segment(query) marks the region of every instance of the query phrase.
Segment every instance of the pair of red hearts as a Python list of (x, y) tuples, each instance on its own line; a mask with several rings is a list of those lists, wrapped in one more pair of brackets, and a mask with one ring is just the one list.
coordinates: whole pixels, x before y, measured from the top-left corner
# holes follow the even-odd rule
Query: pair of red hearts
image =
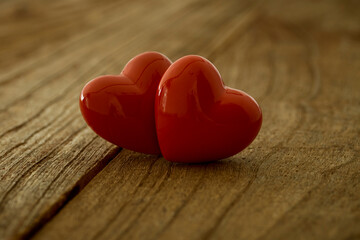
[(242, 91), (225, 87), (217, 69), (207, 60), (199, 56), (192, 55), (183, 57), (173, 63), (165, 56), (156, 52), (146, 52), (135, 57), (129, 61), (120, 75), (113, 76), (109, 75), (96, 78), (88, 83), (82, 90), (80, 98), (80, 108), (83, 116), (87, 123), (99, 136), (116, 145), (139, 152), (150, 154), (162, 154), (166, 160), (177, 162), (203, 162), (217, 160), (231, 156), (241, 151), (251, 143), (259, 132), (262, 121), (262, 114), (259, 106), (253, 98)]

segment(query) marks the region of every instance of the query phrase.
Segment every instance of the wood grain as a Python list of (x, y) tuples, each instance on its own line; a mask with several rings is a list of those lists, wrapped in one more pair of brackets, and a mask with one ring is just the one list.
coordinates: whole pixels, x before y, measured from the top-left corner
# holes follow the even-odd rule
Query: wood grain
[[(46, 2), (42, 0), (28, 2), (18, 0), (0, 2), (0, 239), (19, 239), (32, 237), (37, 239), (360, 239), (360, 95), (360, 5), (354, 1), (271, 1), (176, 1), (89, 1), (71, 0)], [(145, 155), (117, 148), (98, 137), (86, 126), (79, 113), (77, 99), (82, 86), (90, 79), (100, 74), (117, 74), (131, 57), (145, 50), (161, 51), (173, 60), (187, 54), (198, 54), (209, 58), (218, 68), (226, 84), (246, 91), (259, 101), (264, 115), (263, 127), (258, 137), (250, 147), (233, 157), (214, 163), (193, 165), (169, 163), (161, 157)]]

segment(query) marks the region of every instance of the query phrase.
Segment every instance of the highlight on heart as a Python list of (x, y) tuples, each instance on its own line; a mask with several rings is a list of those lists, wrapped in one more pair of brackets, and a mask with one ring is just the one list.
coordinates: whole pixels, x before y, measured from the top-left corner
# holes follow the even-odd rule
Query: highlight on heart
[(148, 154), (162, 154), (166, 160), (174, 162), (195, 163), (213, 161), (229, 157), (238, 153), (247, 147), (255, 138), (259, 132), (262, 122), (262, 112), (256, 101), (245, 92), (225, 86), (223, 81), (216, 67), (209, 61), (201, 56), (191, 55), (182, 57), (173, 63), (163, 54), (156, 52), (145, 52), (130, 60), (119, 75), (107, 75), (98, 77), (87, 83), (81, 92), (79, 101), (81, 112), (86, 122), (96, 134), (115, 145), (131, 150)]

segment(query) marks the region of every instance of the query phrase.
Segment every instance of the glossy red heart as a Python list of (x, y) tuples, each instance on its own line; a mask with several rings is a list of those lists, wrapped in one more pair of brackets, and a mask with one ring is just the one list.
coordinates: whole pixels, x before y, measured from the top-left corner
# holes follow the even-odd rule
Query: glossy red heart
[(249, 145), (257, 135), (260, 129), (262, 121), (262, 115), (260, 107), (252, 97), (241, 91), (224, 86), (221, 76), (215, 67), (207, 60), (199, 56), (185, 56), (172, 64), (163, 76), (160, 82), (155, 100), (155, 114), (158, 139), (161, 151), (165, 159), (175, 162), (203, 162), (217, 160), (231, 156), (239, 152)]
[(83, 116), (87, 123), (98, 135), (112, 143), (127, 149), (149, 154), (159, 154), (160, 152), (156, 133), (154, 115), (154, 103), (156, 91), (160, 80), (164, 73), (171, 64), (170, 60), (165, 56), (159, 53), (153, 52), (146, 52), (135, 57), (129, 61), (120, 75), (113, 76), (109, 75), (96, 78), (88, 83), (82, 90), (80, 98), (80, 108)]

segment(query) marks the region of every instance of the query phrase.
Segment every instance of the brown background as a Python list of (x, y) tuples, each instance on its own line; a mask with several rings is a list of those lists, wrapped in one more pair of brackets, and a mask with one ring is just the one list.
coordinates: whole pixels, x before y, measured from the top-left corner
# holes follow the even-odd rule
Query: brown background
[[(360, 1), (339, 0), (335, 1), (189, 1), (152, 0), (148, 1), (16, 0), (0, 1), (0, 239), (32, 238), (37, 239), (360, 239), (360, 161), (359, 157), (360, 111)], [(85, 83), (96, 76), (119, 73), (130, 58), (147, 50), (160, 51), (173, 60), (188, 54), (199, 54), (211, 60), (218, 68), (228, 86), (242, 89), (256, 98), (263, 110), (264, 122), (259, 135), (250, 147), (233, 157), (209, 164), (191, 165), (170, 163), (161, 158), (119, 149), (96, 136), (85, 124), (78, 109), (78, 96)]]

